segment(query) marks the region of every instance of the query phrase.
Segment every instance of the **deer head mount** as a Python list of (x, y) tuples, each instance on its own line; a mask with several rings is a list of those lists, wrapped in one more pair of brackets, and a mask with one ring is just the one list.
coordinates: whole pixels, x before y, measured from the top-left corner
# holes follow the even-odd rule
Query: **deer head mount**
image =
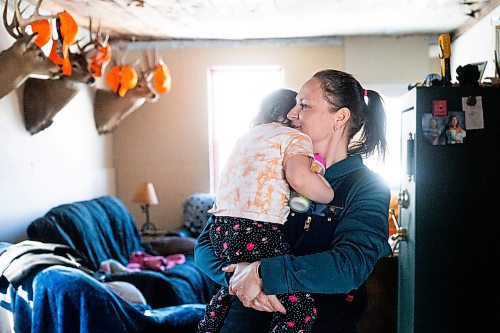
[[(108, 134), (113, 132), (122, 120), (126, 118), (146, 102), (154, 102), (158, 99), (158, 95), (151, 86), (152, 77), (151, 73), (142, 73), (136, 78), (137, 82), (132, 88), (133, 74), (125, 74), (132, 76), (128, 86), (122, 87), (123, 96), (120, 96), (119, 89), (115, 92), (107, 89), (97, 89), (95, 97), (94, 108), (94, 116), (97, 130), (99, 134)], [(125, 73), (132, 72), (126, 69)]]
[(96, 78), (100, 77), (103, 70), (108, 63), (111, 57), (111, 49), (108, 42), (109, 35), (103, 37), (100, 33), (100, 27), (95, 35), (92, 31), (92, 22), (90, 18), (89, 29), (90, 41), (82, 47), (77, 43), (79, 53), (68, 53), (71, 70), (71, 76), (64, 76), (58, 80), (44, 80), (29, 78), (24, 85), (23, 97), (24, 115), (25, 126), (29, 133), (33, 135), (45, 129), (51, 125), (56, 114), (68, 104), (76, 95), (83, 84), (93, 84)]
[[(98, 89), (96, 93), (94, 105), (94, 116), (97, 130), (99, 134), (105, 134), (112, 133), (123, 119), (127, 117), (147, 102), (149, 103), (157, 101), (160, 93), (165, 93), (170, 90), (171, 82), (170, 74), (166, 65), (161, 60), (155, 65), (150, 64), (149, 60), (146, 56), (146, 64), (147, 68), (140, 73), (134, 80), (133, 67), (117, 65), (110, 70), (107, 76), (108, 84), (112, 90)], [(138, 84), (133, 84), (135, 80)]]
[(30, 35), (26, 32), (27, 26), (42, 21), (53, 18), (53, 16), (41, 16), (38, 11), (42, 0), (38, 1), (33, 14), (27, 18), (22, 17), (22, 11), (20, 8), (20, 1), (14, 3), (15, 12), (10, 23), (8, 23), (8, 14), (9, 0), (6, 0), (3, 12), (3, 22), (6, 29), (10, 35), (16, 39), (13, 45), (0, 53), (0, 71), (2, 74), (2, 83), (0, 86), (0, 99), (24, 83), (30, 77), (36, 77), (46, 79), (56, 79), (61, 77), (62, 73), (60, 66), (54, 63), (46, 56), (38, 45), (42, 41), (38, 38), (38, 33)]

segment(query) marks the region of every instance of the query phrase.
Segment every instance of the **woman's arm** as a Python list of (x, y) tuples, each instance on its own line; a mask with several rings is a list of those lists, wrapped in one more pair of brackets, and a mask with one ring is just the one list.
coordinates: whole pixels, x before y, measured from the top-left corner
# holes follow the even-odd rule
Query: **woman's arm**
[(194, 254), (195, 264), (206, 274), (215, 282), (228, 288), (228, 277), (226, 273), (221, 270), (226, 264), (222, 259), (218, 258), (215, 254), (210, 240), (209, 231), (212, 220), (212, 217), (210, 217), (204, 229), (198, 238), (196, 242), (194, 250)]
[(378, 259), (391, 253), (390, 247), (388, 243), (388, 228), (387, 217), (390, 198), (389, 188), (377, 177), (370, 175), (359, 180), (353, 185), (346, 198), (344, 215), (335, 231), (331, 245), (331, 249), (314, 254), (302, 256), (285, 255), (261, 259), (261, 273), (264, 291), (269, 295), (300, 291), (319, 293), (346, 293), (359, 287), (368, 277)]
[[(347, 293), (359, 287), (368, 277), (378, 259), (391, 253), (390, 247), (388, 243), (388, 228), (387, 217), (390, 198), (390, 192), (387, 186), (374, 176), (357, 182), (349, 192), (344, 206), (347, 211), (337, 227), (332, 242), (331, 249), (311, 255), (300, 256), (286, 255), (261, 259), (260, 264), (261, 278), (257, 277), (256, 269), (243, 270), (238, 266), (243, 264), (232, 265), (231, 270), (236, 270), (231, 282), (233, 291), (245, 305), (261, 311), (267, 311), (271, 308), (275, 311), (279, 311), (279, 301), (272, 295), (300, 291), (331, 294), (338, 293)], [(264, 291), (251, 301), (245, 294), (245, 290), (262, 282)]]

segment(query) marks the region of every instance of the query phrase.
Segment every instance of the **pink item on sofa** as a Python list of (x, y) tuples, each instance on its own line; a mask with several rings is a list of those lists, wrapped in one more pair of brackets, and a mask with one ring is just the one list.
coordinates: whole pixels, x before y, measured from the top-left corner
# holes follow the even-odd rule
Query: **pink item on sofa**
[(143, 252), (137, 251), (139, 252), (133, 252), (130, 258), (126, 269), (139, 269), (143, 270), (148, 269), (152, 270), (163, 271), (171, 268), (177, 264), (183, 264), (186, 260), (184, 254), (176, 254), (165, 257), (163, 256), (154, 256)]

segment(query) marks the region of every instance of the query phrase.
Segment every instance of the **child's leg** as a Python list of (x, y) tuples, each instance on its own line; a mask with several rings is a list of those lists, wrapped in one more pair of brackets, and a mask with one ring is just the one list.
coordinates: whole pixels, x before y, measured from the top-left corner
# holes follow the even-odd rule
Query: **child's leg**
[(248, 262), (253, 262), (265, 257), (271, 257), (291, 252), (289, 246), (284, 239), (281, 230), (282, 226), (277, 224), (250, 220), (249, 219), (229, 217), (216, 217), (212, 224), (210, 231), (210, 236), (216, 255), (221, 258), (226, 260), (231, 263)]
[[(217, 216), (212, 224), (210, 231), (210, 236), (215, 252), (217, 256), (232, 263), (247, 262), (254, 262), (262, 258), (275, 256), (290, 253), (290, 248), (284, 239), (281, 230), (282, 226), (276, 224), (250, 220), (242, 218), (224, 217)], [(278, 325), (279, 330), (275, 332), (299, 332), (301, 327), (306, 332), (310, 330), (312, 326), (312, 322), (308, 324), (313, 318), (313, 300), (308, 296), (306, 297), (304, 293), (296, 293), (297, 297), (301, 296), (300, 303), (291, 301), (286, 297), (280, 299), (289, 312), (285, 318), (274, 319), (275, 315), (273, 317), (273, 327)], [(222, 328), (222, 324), (227, 312), (226, 310), (222, 319), (209, 321), (218, 323), (217, 330)], [(297, 329), (288, 325), (295, 320), (297, 321)], [(208, 309), (203, 320), (207, 321), (207, 317), (212, 313)], [(199, 329), (197, 333), (206, 332), (212, 332), (211, 328), (204, 331)], [(282, 326), (284, 324), (288, 326)]]
[(229, 293), (227, 288), (222, 287), (212, 298), (206, 306), (204, 315), (199, 322), (197, 331), (198, 333), (219, 332), (227, 315), (232, 296)]
[(301, 332), (306, 333), (311, 331), (316, 315), (316, 310), (313, 298), (309, 293), (298, 292), (294, 293), (290, 293), (278, 295), (277, 296), (280, 301), (284, 306), (286, 310), (286, 314), (278, 313), (279, 312), (274, 313), (270, 328), (270, 332), (276, 333), (281, 332)]

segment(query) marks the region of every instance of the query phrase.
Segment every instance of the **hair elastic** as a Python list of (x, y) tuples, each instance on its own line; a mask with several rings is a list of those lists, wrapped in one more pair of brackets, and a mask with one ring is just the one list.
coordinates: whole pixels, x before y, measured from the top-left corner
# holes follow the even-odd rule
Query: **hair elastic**
[(368, 93), (367, 89), (364, 89), (364, 97), (367, 97)]

